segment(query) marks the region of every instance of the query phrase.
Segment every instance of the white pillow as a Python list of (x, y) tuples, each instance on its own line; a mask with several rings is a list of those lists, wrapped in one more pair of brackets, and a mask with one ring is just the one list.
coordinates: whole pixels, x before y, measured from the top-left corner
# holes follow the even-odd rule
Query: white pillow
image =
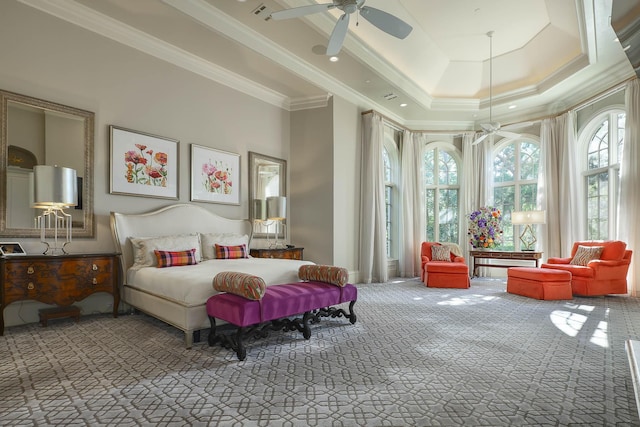
[(144, 267), (151, 267), (157, 265), (157, 260), (153, 250), (168, 251), (178, 251), (196, 249), (195, 253), (195, 257), (198, 262), (202, 261), (200, 238), (198, 234), (174, 235), (147, 238), (141, 237), (130, 237), (129, 239), (133, 247), (134, 262), (133, 267), (137, 268)]
[(201, 233), (200, 236), (202, 248), (202, 258), (205, 260), (215, 259), (215, 244), (223, 246), (236, 246), (244, 244), (247, 249), (249, 246), (249, 235), (242, 235), (235, 233)]

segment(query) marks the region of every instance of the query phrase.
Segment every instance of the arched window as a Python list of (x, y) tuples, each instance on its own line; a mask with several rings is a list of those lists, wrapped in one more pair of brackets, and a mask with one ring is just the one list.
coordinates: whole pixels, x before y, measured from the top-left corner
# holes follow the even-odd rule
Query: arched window
[(454, 148), (438, 145), (433, 148), (425, 150), (424, 157), (424, 178), (426, 209), (426, 235), (427, 241), (434, 241), (459, 243), (459, 199), (460, 189), (458, 172), (459, 168), (459, 161)]
[(513, 140), (497, 145), (493, 165), (494, 205), (502, 211), (503, 217), (503, 243), (501, 248), (505, 250), (520, 250), (520, 239), (514, 239), (514, 233), (520, 234), (520, 230), (515, 230), (511, 223), (511, 211), (537, 210), (537, 202), (538, 171), (540, 159), (540, 150), (539, 143), (532, 138), (524, 138)]
[(399, 211), (399, 204), (398, 189), (400, 162), (396, 131), (389, 129), (385, 129), (385, 135), (383, 153), (383, 161), (385, 188), (386, 235), (386, 246), (387, 258), (391, 259), (396, 258), (398, 249), (397, 238), (399, 231)]
[(593, 240), (603, 240), (615, 237), (617, 211), (617, 198), (619, 186), (619, 168), (624, 140), (625, 116), (624, 111), (617, 109), (601, 113), (588, 123), (581, 138), (583, 150), (584, 180), (586, 200), (586, 212), (587, 238)]

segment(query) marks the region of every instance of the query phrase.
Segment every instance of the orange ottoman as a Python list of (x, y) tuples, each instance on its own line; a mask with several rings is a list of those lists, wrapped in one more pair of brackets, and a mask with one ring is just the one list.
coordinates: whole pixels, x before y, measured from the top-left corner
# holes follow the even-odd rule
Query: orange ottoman
[(567, 271), (544, 268), (524, 267), (512, 267), (508, 269), (507, 292), (514, 294), (541, 300), (563, 300), (572, 299), (571, 277), (571, 273)]
[(431, 261), (425, 265), (427, 287), (444, 288), (469, 288), (470, 286), (469, 270), (467, 264), (462, 262)]

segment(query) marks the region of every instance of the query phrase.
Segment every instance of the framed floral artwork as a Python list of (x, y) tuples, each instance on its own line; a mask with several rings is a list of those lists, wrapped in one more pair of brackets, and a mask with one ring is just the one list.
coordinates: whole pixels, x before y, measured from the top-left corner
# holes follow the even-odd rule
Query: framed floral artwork
[(240, 155), (193, 144), (191, 144), (191, 201), (198, 201), (240, 205)]
[(111, 125), (110, 130), (110, 193), (128, 195), (172, 199), (178, 199), (179, 165), (179, 141), (172, 139), (119, 127)]

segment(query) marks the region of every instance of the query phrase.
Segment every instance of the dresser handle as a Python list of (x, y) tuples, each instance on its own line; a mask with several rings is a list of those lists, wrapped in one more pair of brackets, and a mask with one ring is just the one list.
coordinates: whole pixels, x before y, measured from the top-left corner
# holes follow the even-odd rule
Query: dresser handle
[(93, 278), (92, 281), (93, 285), (97, 285), (98, 283), (98, 282), (97, 278)]
[(35, 271), (33, 267), (34, 266), (29, 266), (27, 270), (27, 274), (33, 274)]
[(35, 288), (35, 284), (34, 286), (33, 282), (29, 282), (27, 286), (28, 291), (29, 290), (33, 290)]
[(94, 263), (92, 266), (92, 270), (95, 271), (99, 270), (98, 269), (98, 266)]

